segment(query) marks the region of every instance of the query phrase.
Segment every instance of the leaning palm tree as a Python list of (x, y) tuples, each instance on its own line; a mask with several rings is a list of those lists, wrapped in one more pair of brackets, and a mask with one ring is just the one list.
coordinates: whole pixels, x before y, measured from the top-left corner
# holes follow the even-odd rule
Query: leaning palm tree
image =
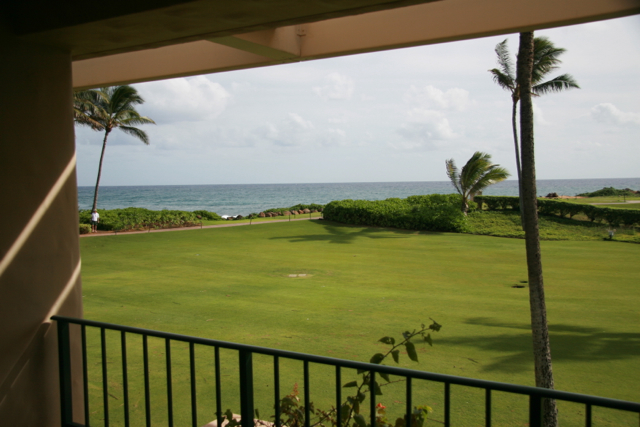
[(475, 152), (459, 173), (459, 171), (453, 159), (446, 160), (446, 169), (447, 175), (458, 192), (462, 197), (462, 212), (466, 214), (469, 208), (468, 201), (473, 199), (476, 194), (488, 186), (504, 180), (510, 175), (507, 170), (496, 164), (491, 163), (491, 155), (480, 152)]
[(104, 131), (104, 136), (96, 184), (94, 193), (93, 210), (97, 208), (98, 193), (103, 161), (108, 137), (112, 130), (118, 128), (125, 133), (135, 137), (148, 145), (149, 139), (146, 133), (134, 126), (144, 124), (156, 124), (153, 120), (139, 114), (134, 107), (145, 102), (136, 89), (128, 85), (122, 86), (107, 87), (97, 90), (80, 92), (74, 95), (74, 117), (77, 123), (88, 126), (97, 131)]
[[(559, 57), (567, 50), (556, 47), (547, 37), (534, 37), (534, 53), (531, 86), (531, 96), (539, 96), (553, 92), (558, 92), (573, 88), (579, 88), (578, 84), (570, 74), (564, 74), (547, 81), (543, 81), (549, 73), (559, 68), (561, 61)], [(497, 55), (499, 68), (488, 70), (493, 76), (493, 80), (502, 88), (511, 92), (512, 102), (512, 126), (515, 149), (517, 174), (520, 192), (522, 192), (521, 181), (521, 157), (518, 139), (518, 132), (516, 123), (517, 105), (520, 100), (520, 87), (517, 80), (516, 71), (507, 46), (507, 38), (496, 46), (495, 51)], [(522, 200), (520, 196), (520, 207), (522, 212)]]

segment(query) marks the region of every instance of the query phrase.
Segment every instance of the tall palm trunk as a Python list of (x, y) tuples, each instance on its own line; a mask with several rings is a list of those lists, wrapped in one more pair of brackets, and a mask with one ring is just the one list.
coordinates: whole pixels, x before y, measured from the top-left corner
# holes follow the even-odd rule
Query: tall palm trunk
[(101, 175), (102, 166), (107, 142), (108, 135), (112, 129), (106, 128), (105, 131), (105, 135), (103, 140), (103, 144), (100, 158), (97, 179), (95, 188), (94, 193), (94, 197), (92, 211), (97, 209), (97, 205), (99, 186)]
[[(535, 170), (533, 110), (531, 96), (531, 78), (533, 66), (533, 32), (525, 32), (520, 34), (520, 43), (517, 66), (518, 81), (520, 86), (520, 98), (521, 102), (520, 119), (522, 162), (522, 194), (527, 262), (529, 285), (531, 320), (536, 386), (553, 389), (554, 388), (544, 291), (537, 209)], [(544, 427), (557, 427), (557, 411), (555, 400), (544, 399)]]
[(517, 174), (519, 193), (519, 208), (521, 220), (521, 226), (524, 230), (523, 202), (522, 189), (521, 157), (519, 147), (518, 137), (517, 132), (517, 104), (519, 100), (518, 95), (514, 93), (512, 97), (513, 102), (512, 113), (512, 125), (515, 149)]

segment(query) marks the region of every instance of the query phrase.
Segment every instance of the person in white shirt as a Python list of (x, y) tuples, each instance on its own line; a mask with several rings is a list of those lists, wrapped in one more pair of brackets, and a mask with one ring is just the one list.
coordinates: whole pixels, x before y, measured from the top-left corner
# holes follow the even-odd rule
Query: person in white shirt
[(97, 211), (97, 210), (94, 209), (92, 212), (91, 217), (91, 221), (92, 233), (97, 233), (97, 225), (99, 221), (99, 215)]

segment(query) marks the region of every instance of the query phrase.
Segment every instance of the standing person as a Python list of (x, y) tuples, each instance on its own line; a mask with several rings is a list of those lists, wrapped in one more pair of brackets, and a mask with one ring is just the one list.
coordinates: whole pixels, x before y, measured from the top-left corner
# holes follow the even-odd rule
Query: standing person
[(92, 233), (97, 233), (97, 225), (99, 221), (99, 214), (95, 208), (92, 212), (91, 217), (91, 221)]

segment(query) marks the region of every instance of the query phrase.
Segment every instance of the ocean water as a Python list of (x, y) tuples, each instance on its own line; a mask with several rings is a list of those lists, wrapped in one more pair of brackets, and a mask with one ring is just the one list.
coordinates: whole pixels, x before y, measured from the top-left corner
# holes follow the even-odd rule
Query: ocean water
[[(442, 194), (454, 193), (455, 189), (449, 181), (439, 182), (397, 182), (349, 183), (273, 184), (197, 185), (156, 186), (101, 186), (99, 190), (98, 209), (108, 209), (138, 207), (155, 210), (170, 209), (191, 211), (204, 209), (223, 215), (245, 215), (271, 208), (287, 207), (302, 203), (306, 204), (313, 203), (325, 204), (334, 200), (353, 199), (378, 200), (394, 197), (402, 198), (413, 195)], [(609, 179), (540, 180), (536, 183), (539, 196), (554, 192), (563, 195), (573, 196), (579, 193), (595, 191), (605, 187), (640, 189), (640, 178), (615, 178)], [(517, 181), (509, 180), (491, 186), (484, 191), (484, 195), (494, 195), (517, 196)], [(91, 209), (94, 187), (78, 187), (78, 197), (79, 209)]]

